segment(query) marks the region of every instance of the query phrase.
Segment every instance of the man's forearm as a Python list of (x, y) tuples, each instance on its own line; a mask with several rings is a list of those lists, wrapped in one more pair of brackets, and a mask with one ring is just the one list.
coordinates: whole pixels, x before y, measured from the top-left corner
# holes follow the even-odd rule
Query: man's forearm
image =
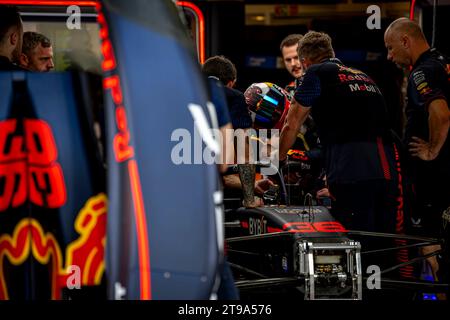
[(227, 175), (223, 176), (223, 184), (225, 188), (230, 189), (237, 189), (241, 190), (242, 188), (240, 177), (239, 178), (238, 174), (230, 174), (232, 175)]
[(279, 151), (279, 160), (285, 160), (287, 156), (288, 151), (294, 143), (296, 139), (299, 129), (306, 119), (309, 113), (310, 108), (306, 108), (302, 106), (294, 99), (293, 99), (284, 125), (280, 136)]
[(449, 126), (450, 124), (448, 107), (446, 101), (440, 99), (432, 102), (429, 107), (429, 120), (428, 118), (429, 126), (429, 139), (430, 153), (432, 154), (433, 158), (437, 157), (448, 136)]
[(283, 128), (280, 136), (280, 140), (279, 145), (280, 145), (279, 152), (279, 159), (284, 161), (287, 156), (287, 153), (292, 145), (294, 144), (297, 135), (297, 131), (296, 128), (292, 128), (290, 125), (286, 124)]

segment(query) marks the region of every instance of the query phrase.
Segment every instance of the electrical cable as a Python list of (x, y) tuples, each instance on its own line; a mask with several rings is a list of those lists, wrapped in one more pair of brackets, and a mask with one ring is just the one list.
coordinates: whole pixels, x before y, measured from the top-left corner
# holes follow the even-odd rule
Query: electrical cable
[(435, 47), (435, 43), (436, 27), (436, 14), (437, 4), (437, 0), (434, 0), (433, 3), (433, 15), (432, 32), (432, 36), (431, 47), (433, 48)]

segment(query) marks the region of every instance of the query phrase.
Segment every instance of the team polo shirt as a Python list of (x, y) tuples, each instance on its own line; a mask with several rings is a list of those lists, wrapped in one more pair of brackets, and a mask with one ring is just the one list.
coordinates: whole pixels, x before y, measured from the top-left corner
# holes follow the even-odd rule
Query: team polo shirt
[(324, 146), (327, 177), (330, 183), (348, 183), (378, 179), (392, 179), (394, 175), (394, 156), (393, 149), (388, 141), (388, 121), (386, 108), (384, 100), (378, 87), (370, 77), (358, 70), (343, 65), (338, 59), (331, 58), (309, 67), (301, 80), (294, 96), (295, 100), (303, 106), (311, 108), (311, 114), (317, 125), (320, 139)]
[[(407, 91), (408, 101), (406, 109), (406, 114), (405, 143), (408, 144), (413, 136), (418, 137), (427, 141), (429, 139), (428, 110), (430, 103), (438, 99), (443, 99), (447, 101), (447, 107), (450, 99), (450, 60), (434, 49), (430, 49), (422, 54), (415, 63), (409, 77)], [(433, 174), (438, 175), (442, 178), (445, 176), (450, 179), (450, 140), (447, 136), (446, 142), (442, 148), (439, 155), (435, 160), (426, 162), (415, 159), (417, 165), (426, 170), (425, 175)], [(436, 175), (433, 179), (439, 179)]]
[(220, 81), (216, 78), (212, 77), (208, 77), (208, 83), (211, 95), (211, 99), (216, 108), (217, 119), (219, 128), (224, 126), (230, 122), (230, 117), (229, 113), (225, 94), (223, 86)]

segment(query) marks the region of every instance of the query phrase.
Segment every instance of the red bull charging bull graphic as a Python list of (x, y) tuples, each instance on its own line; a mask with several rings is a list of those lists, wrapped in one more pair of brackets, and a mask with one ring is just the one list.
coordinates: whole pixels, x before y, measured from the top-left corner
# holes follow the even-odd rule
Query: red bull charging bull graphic
[[(106, 233), (107, 198), (105, 194), (104, 171), (99, 169), (101, 165), (90, 153), (93, 142), (86, 138), (91, 128), (85, 117), (84, 108), (72, 88), (77, 79), (73, 74), (65, 73), (44, 75), (24, 73), (15, 81), (8, 73), (1, 73), (0, 81), (6, 97), (12, 97), (0, 107), (0, 151), (0, 299), (70, 299), (74, 290), (99, 286), (104, 282), (104, 252)], [(41, 98), (51, 96), (55, 98), (47, 100)]]
[[(107, 200), (103, 193), (89, 199), (79, 214), (75, 222), (75, 227), (80, 236), (68, 246), (64, 255), (60, 245), (52, 233), (44, 232), (43, 228), (37, 220), (25, 218), (19, 222), (11, 236), (3, 234), (0, 238), (0, 267), (8, 260), (13, 265), (21, 265), (30, 255), (43, 265), (50, 264), (51, 268), (49, 279), (51, 286), (51, 299), (61, 299), (61, 289), (71, 285), (77, 286), (77, 282), (84, 286), (99, 285), (105, 268), (104, 263), (105, 228), (107, 205)], [(1, 267), (0, 272), (0, 300), (9, 299), (8, 290), (8, 285)], [(71, 276), (75, 276), (71, 283)]]

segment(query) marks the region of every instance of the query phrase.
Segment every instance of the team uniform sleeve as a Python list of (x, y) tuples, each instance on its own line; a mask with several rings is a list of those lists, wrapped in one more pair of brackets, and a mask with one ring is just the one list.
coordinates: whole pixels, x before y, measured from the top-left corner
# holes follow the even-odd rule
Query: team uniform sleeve
[(208, 78), (208, 82), (210, 90), (211, 96), (212, 101), (215, 106), (219, 128), (222, 127), (231, 122), (224, 90), (222, 86), (219, 81), (212, 78)]
[(216, 105), (216, 108), (218, 123), (219, 128), (224, 126), (231, 122), (230, 117), (227, 106), (226, 105), (226, 100), (222, 100), (225, 102), (220, 104), (219, 103), (218, 108)]
[(252, 119), (249, 113), (245, 99), (244, 94), (240, 94), (235, 97), (233, 102), (233, 106), (231, 106), (231, 110), (230, 115), (232, 123), (234, 129), (247, 129), (252, 127)]
[(427, 108), (430, 103), (437, 99), (446, 99), (444, 92), (443, 86), (446, 82), (441, 80), (447, 77), (442, 78), (444, 70), (441, 70), (440, 66), (431, 66), (423, 66), (418, 68), (414, 71), (411, 77), (412, 81), (412, 90), (414, 91), (414, 95), (418, 100), (419, 104), (423, 105)]
[(319, 78), (315, 72), (311, 70), (308, 70), (303, 77), (299, 80), (299, 84), (296, 89), (294, 96), (294, 99), (300, 104), (305, 107), (312, 107), (317, 99), (321, 93), (321, 83)]

